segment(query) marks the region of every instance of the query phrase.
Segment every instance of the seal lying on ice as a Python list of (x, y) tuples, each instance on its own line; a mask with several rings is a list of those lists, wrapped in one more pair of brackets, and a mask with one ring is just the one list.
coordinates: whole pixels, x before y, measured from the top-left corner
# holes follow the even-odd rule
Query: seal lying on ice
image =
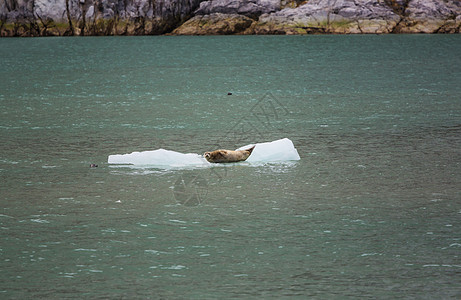
[(205, 152), (204, 155), (205, 159), (209, 162), (214, 163), (228, 163), (235, 162), (244, 161), (249, 157), (253, 150), (254, 150), (255, 146), (245, 150), (235, 150), (237, 151), (227, 150), (221, 149), (210, 152)]

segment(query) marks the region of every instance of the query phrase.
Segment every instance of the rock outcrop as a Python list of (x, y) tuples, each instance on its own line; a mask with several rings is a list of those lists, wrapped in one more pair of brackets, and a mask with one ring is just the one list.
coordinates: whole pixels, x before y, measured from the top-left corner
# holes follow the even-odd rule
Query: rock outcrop
[(346, 1), (336, 1), (312, 0), (306, 4), (297, 8), (287, 8), (277, 13), (261, 16), (258, 22), (253, 29), (254, 33), (260, 34), (275, 33), (297, 34), (316, 33), (387, 33), (392, 32), (392, 30), (400, 20), (399, 16), (387, 5), (383, 2), (378, 0)]
[(409, 33), (459, 33), (461, 28), (461, 1), (455, 0), (413, 0), (407, 2), (403, 12), (401, 15), (401, 20), (394, 32)]
[(228, 14), (214, 13), (209, 15), (198, 15), (189, 20), (181, 26), (173, 31), (173, 34), (178, 35), (223, 35), (238, 34), (243, 32), (253, 24), (253, 20), (243, 15), (235, 14)]
[(0, 0), (0, 31), (2, 36), (35, 36), (58, 35), (134, 35), (163, 34), (171, 31), (186, 20), (191, 17), (193, 12), (198, 8), (201, 0)]
[(327, 33), (340, 34), (365, 33), (459, 33), (461, 29), (461, 1), (457, 0), (239, 0), (75, 0), (0, 0), (0, 36), (88, 35), (123, 35), (176, 34), (188, 35), (219, 34), (298, 34)]
[[(248, 3), (252, 4), (253, 10), (249, 11), (241, 9), (234, 4), (239, 1), (227, 0), (202, 2), (199, 9), (195, 11), (195, 15), (212, 14), (217, 12), (227, 14), (242, 14), (253, 18), (254, 22), (245, 30), (243, 34), (299, 34), (322, 33), (342, 34), (365, 33), (381, 34), (386, 33), (459, 33), (461, 28), (461, 1), (455, 0), (326, 0), (292, 1), (281, 1), (278, 7), (275, 2), (269, 0), (268, 11), (260, 8), (265, 1), (242, 1), (242, 7), (249, 7)], [(180, 33), (189, 32), (183, 28), (190, 25), (186, 23), (174, 32)], [(217, 22), (216, 17), (213, 22)], [(235, 34), (243, 33), (239, 31)]]
[(231, 14), (235, 14), (244, 15), (248, 17), (252, 17), (256, 18), (265, 13), (271, 13), (279, 11), (281, 8), (281, 0), (212, 0), (210, 1), (205, 1), (200, 3), (200, 7), (195, 12), (196, 15), (207, 15), (215, 13)]

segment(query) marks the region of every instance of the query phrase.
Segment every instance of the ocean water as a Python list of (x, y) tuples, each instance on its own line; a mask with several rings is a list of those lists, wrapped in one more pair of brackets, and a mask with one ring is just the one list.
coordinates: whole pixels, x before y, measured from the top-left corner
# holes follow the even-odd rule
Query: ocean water
[[(0, 299), (255, 299), (276, 298), (353, 299), (360, 298), (459, 299), (461, 295), (461, 43), (460, 35), (361, 35), (349, 36), (112, 37), (0, 39)], [(249, 165), (245, 163), (198, 168), (108, 165), (107, 156), (162, 148), (183, 153), (201, 153), (219, 148), (235, 149), (248, 144), (272, 141), (283, 138), (291, 138), (302, 160)]]

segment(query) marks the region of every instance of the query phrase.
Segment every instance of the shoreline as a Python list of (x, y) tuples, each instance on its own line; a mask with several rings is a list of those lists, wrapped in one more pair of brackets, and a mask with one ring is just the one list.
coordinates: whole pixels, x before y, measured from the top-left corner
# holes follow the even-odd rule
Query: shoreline
[(269, 35), (359, 35), (369, 35), (406, 34), (410, 35), (427, 34), (457, 34), (461, 33), (460, 27), (452, 27), (442, 26), (436, 30), (428, 30), (426, 27), (416, 31), (405, 28), (399, 28), (399, 30), (357, 30), (357, 28), (349, 28), (342, 26), (332, 26), (324, 27), (302, 26), (297, 27), (284, 25), (277, 27), (265, 24), (264, 25), (254, 24), (242, 30), (235, 29), (238, 25), (234, 25), (226, 20), (225, 25), (218, 23), (207, 26), (207, 29), (198, 28), (196, 24), (186, 26), (182, 25), (170, 31), (163, 32), (156, 30), (151, 30), (154, 26), (142, 29), (133, 24), (118, 26), (101, 27), (85, 29), (82, 33), (82, 29), (74, 28), (74, 31), (60, 23), (51, 26), (47, 26), (13, 23), (4, 24), (0, 29), (0, 38), (25, 37), (58, 37), (109, 36), (209, 36), (232, 35), (254, 35), (258, 36)]
[(54, 7), (52, 2), (48, 2), (44, 7), (37, 8), (36, 6), (12, 7), (0, 4), (0, 37), (83, 36), (138, 36), (161, 35), (298, 35), (321, 34), (390, 34), (397, 33), (420, 34), (457, 34), (461, 32), (461, 3), (457, 0), (384, 0), (337, 1), (321, 0), (295, 1), (257, 0), (244, 0), (236, 7), (235, 1), (227, 0), (214, 1), (192, 0), (177, 0), (162, 2), (141, 0), (139, 8), (130, 0), (120, 7), (111, 2), (99, 2), (95, 0), (66, 0), (66, 5)]

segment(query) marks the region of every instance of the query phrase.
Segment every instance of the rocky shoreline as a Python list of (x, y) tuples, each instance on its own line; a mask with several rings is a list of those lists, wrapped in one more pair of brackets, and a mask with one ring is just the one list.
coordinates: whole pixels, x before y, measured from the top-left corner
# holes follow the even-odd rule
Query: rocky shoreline
[(0, 37), (47, 36), (122, 35), (160, 35), (165, 34), (178, 35), (289, 34), (376, 34), (399, 33), (459, 33), (461, 29), (461, 1), (457, 0), (310, 0), (306, 1), (274, 0), (147, 0), (0, 0)]

